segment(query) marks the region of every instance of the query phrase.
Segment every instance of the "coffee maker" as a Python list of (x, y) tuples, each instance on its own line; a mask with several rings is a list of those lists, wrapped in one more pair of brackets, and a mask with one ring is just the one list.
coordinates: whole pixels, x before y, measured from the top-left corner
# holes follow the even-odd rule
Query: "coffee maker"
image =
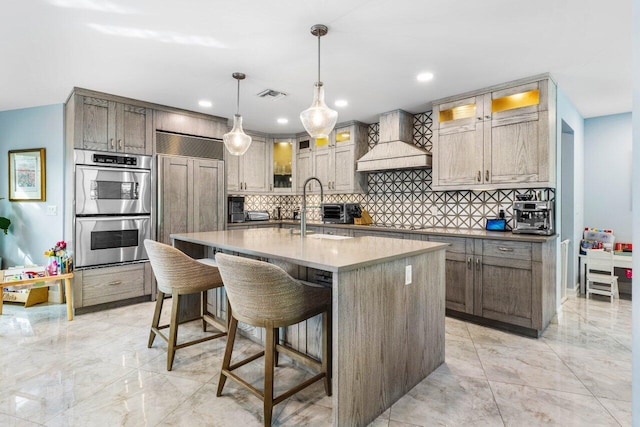
[(513, 233), (527, 234), (550, 235), (554, 234), (554, 206), (553, 201), (531, 200), (520, 200), (513, 203), (514, 221)]
[(239, 223), (244, 222), (245, 218), (244, 205), (244, 197), (240, 196), (228, 196), (228, 223)]

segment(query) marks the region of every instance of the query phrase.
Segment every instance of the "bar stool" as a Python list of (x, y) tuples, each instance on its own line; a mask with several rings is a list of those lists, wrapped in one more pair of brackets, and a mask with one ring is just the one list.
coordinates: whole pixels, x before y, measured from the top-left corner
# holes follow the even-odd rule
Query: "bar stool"
[[(176, 350), (189, 346), (227, 335), (228, 329), (228, 322), (223, 322), (206, 311), (207, 302), (206, 295), (208, 290), (223, 286), (218, 269), (209, 262), (199, 262), (178, 250), (168, 245), (147, 239), (144, 243), (157, 283), (158, 288), (156, 304), (148, 344), (148, 348), (152, 347), (156, 335), (158, 335), (168, 343), (167, 370), (171, 372)], [(202, 327), (205, 332), (208, 323), (221, 331), (209, 336), (178, 344), (177, 344), (179, 303), (181, 295), (192, 294), (201, 293), (200, 318), (202, 322)], [(173, 299), (170, 324), (160, 325), (160, 320), (165, 294), (171, 294)], [(165, 336), (161, 330), (169, 327), (169, 337)], [(227, 303), (227, 318), (230, 311)]]
[[(263, 401), (264, 409), (264, 426), (271, 426), (273, 406), (319, 380), (324, 379), (324, 385), (327, 395), (331, 396), (331, 290), (294, 279), (281, 268), (273, 264), (235, 256), (218, 253), (215, 258), (233, 311), (230, 320), (229, 332), (216, 396), (221, 396), (226, 379), (230, 378), (242, 385)], [(293, 325), (322, 313), (322, 358), (321, 363), (314, 359), (278, 342), (278, 328)], [(274, 396), (274, 367), (279, 352), (319, 372), (312, 377), (278, 396)], [(258, 327), (266, 328), (265, 350), (231, 365), (231, 360), (233, 347), (239, 321)], [(237, 375), (234, 370), (264, 355), (264, 391), (259, 390)]]

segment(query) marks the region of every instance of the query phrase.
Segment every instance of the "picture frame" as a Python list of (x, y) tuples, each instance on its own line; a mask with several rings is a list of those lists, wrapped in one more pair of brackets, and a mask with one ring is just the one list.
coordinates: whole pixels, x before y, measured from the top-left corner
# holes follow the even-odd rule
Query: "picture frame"
[(36, 148), (33, 149), (9, 150), (8, 154), (9, 188), (9, 201), (46, 201), (46, 157), (45, 148)]

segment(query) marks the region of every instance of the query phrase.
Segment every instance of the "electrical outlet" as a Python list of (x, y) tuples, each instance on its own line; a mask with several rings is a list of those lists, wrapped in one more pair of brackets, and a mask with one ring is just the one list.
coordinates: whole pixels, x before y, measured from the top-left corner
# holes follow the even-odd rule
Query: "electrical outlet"
[(412, 283), (412, 265), (407, 265), (405, 269), (405, 285), (408, 285)]
[(50, 216), (56, 216), (57, 214), (57, 206), (55, 205), (48, 205), (47, 208), (47, 215)]
[(436, 216), (440, 214), (440, 212), (437, 206), (433, 205), (431, 208), (431, 215)]

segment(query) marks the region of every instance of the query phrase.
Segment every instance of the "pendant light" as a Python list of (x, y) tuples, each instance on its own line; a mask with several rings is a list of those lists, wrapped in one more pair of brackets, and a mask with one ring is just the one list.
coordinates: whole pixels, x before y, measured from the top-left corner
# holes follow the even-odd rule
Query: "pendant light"
[(230, 154), (238, 156), (243, 155), (248, 149), (251, 143), (252, 139), (249, 135), (245, 134), (242, 127), (242, 117), (239, 113), (240, 80), (245, 79), (245, 74), (237, 72), (232, 74), (232, 77), (238, 81), (237, 96), (237, 110), (234, 116), (233, 127), (231, 131), (223, 135), (223, 139), (225, 146), (230, 153)]
[(338, 115), (336, 111), (332, 110), (325, 104), (324, 97), (324, 89), (322, 81), (320, 79), (320, 38), (328, 33), (328, 28), (324, 25), (318, 24), (311, 27), (311, 34), (318, 37), (318, 78), (314, 88), (314, 98), (311, 106), (300, 114), (300, 118), (304, 127), (310, 136), (314, 138), (328, 138), (336, 123)]

